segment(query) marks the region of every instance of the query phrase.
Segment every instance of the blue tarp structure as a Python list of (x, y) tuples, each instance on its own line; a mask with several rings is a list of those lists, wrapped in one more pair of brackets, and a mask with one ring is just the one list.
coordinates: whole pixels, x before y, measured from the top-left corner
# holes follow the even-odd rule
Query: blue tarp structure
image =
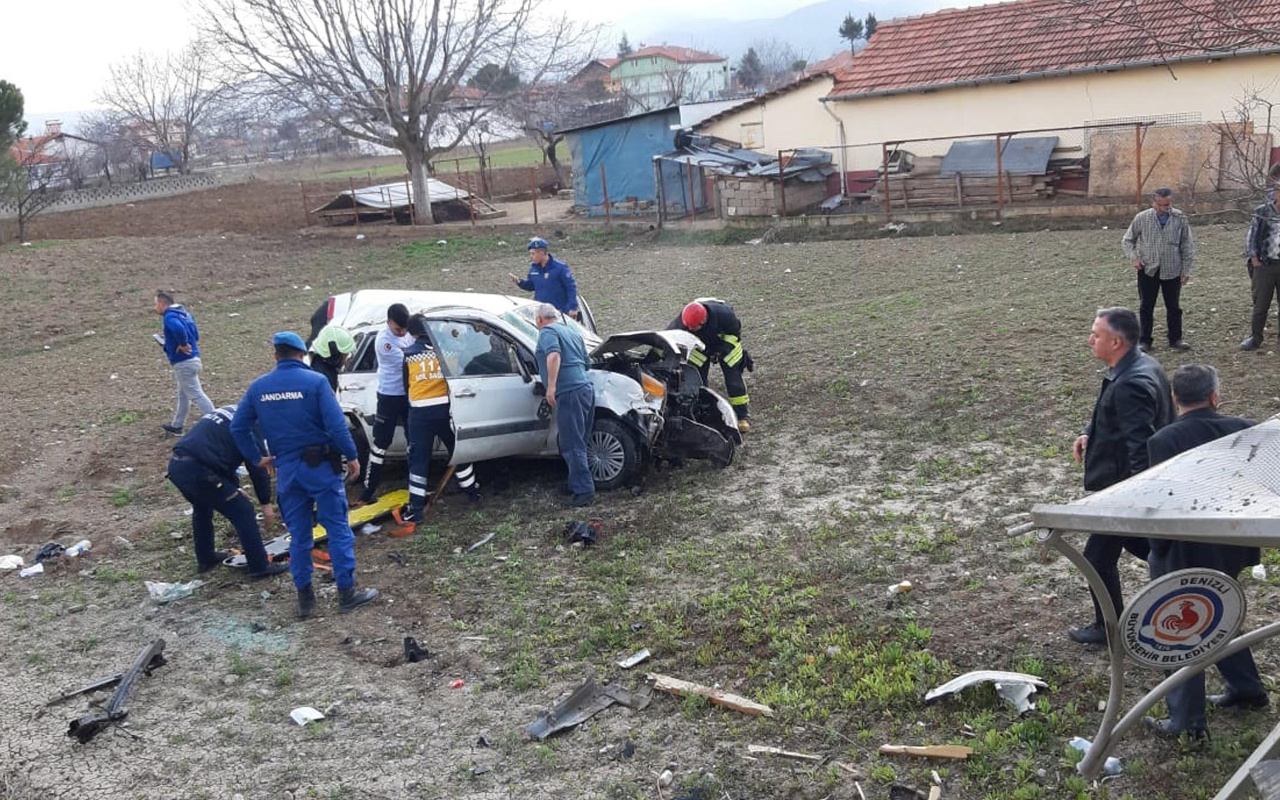
[[(1037, 176), (1046, 174), (1049, 160), (1058, 140), (1056, 136), (1040, 137), (1022, 137), (1010, 138), (1005, 142), (1000, 155), (1000, 171), (1007, 175), (1028, 175)], [(959, 174), (966, 176), (985, 177), (998, 176), (995, 141), (986, 139), (977, 141), (959, 141), (952, 144), (941, 165), (940, 176), (949, 177)]]
[(152, 171), (167, 169), (177, 169), (178, 165), (173, 161), (169, 154), (161, 151), (157, 151), (152, 153), (150, 166)]
[[(639, 212), (647, 213), (657, 201), (654, 166), (654, 157), (670, 151), (676, 135), (672, 127), (680, 124), (680, 112), (677, 106), (564, 131), (573, 165), (574, 201), (580, 212), (590, 216), (604, 216), (605, 182), (613, 214)], [(664, 165), (664, 183), (669, 182)], [(600, 174), (604, 166), (604, 180)]]

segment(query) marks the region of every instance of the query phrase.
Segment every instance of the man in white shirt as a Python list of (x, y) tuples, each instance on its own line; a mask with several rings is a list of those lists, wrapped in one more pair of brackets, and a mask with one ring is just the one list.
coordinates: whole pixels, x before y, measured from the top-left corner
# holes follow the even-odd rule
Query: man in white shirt
[(387, 448), (392, 441), (397, 424), (407, 429), (409, 406), (403, 378), (404, 352), (415, 341), (407, 332), (410, 316), (406, 306), (397, 302), (387, 309), (387, 326), (377, 334), (375, 348), (378, 367), (377, 407), (364, 490), (353, 506), (366, 505), (373, 502), (379, 482)]

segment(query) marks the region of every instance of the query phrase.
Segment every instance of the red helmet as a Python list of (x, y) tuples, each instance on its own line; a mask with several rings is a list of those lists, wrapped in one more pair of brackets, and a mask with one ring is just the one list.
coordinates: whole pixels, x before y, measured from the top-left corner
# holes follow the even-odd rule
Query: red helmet
[(696, 302), (691, 302), (684, 307), (681, 313), (681, 321), (684, 326), (691, 329), (701, 327), (706, 321), (708, 317), (708, 313), (706, 307), (700, 303)]

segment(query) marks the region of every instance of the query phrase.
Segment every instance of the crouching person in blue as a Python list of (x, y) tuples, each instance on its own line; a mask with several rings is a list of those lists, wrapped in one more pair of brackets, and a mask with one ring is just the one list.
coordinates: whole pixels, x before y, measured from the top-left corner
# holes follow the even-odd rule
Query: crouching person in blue
[[(393, 513), (398, 524), (390, 530), (392, 536), (411, 536), (424, 515), (429, 485), (427, 480), (435, 439), (439, 438), (452, 456), (456, 440), (451, 426), (449, 390), (441, 364), (429, 337), (425, 317), (415, 314), (409, 321), (407, 329), (415, 342), (404, 351), (404, 380), (409, 406), (407, 437), (409, 449), (409, 501), (407, 513), (402, 515), (397, 508)], [(457, 481), (473, 503), (480, 500), (480, 489), (471, 463), (456, 466)]]
[(543, 303), (537, 309), (537, 325), (539, 332), (536, 355), (548, 403), (555, 409), (559, 449), (568, 469), (568, 487), (572, 495), (569, 505), (573, 507), (589, 506), (594, 500), (595, 489), (587, 458), (587, 437), (594, 424), (594, 387), (588, 374), (589, 362), (582, 338), (577, 332), (559, 321), (559, 313), (553, 305)]
[[(277, 368), (253, 381), (238, 406), (230, 427), (239, 450), (248, 462), (276, 470), (279, 512), (290, 533), (290, 569), (298, 593), (297, 618), (306, 620), (314, 611), (315, 595), (312, 583), (313, 513), (327, 532), (333, 571), (339, 592), (339, 612), (347, 613), (377, 598), (377, 589), (356, 590), (354, 537), (349, 525), (344, 479), (355, 480), (360, 472), (357, 450), (339, 406), (324, 376), (309, 369), (303, 360), (306, 347), (300, 336), (292, 332), (279, 332), (273, 338)], [(257, 424), (275, 454), (264, 456), (251, 431)]]
[(274, 516), (269, 475), (256, 461), (245, 462), (230, 431), (230, 425), (236, 410), (235, 404), (217, 409), (201, 418), (192, 429), (175, 444), (168, 467), (168, 478), (192, 506), (192, 526), (197, 566), (200, 574), (211, 570), (230, 555), (216, 550), (213, 517), (215, 511), (228, 519), (235, 529), (246, 558), (249, 577), (255, 580), (284, 572), (285, 565), (268, 563), (253, 505), (240, 486), (237, 470), (242, 463), (246, 465), (265, 520), (270, 523)]

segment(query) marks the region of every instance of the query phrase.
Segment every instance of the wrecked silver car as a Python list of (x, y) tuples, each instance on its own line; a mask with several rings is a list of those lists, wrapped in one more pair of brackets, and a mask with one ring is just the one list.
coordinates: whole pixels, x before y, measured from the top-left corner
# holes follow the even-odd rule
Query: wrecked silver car
[[(339, 376), (338, 398), (364, 460), (376, 411), (376, 358), (373, 345), (389, 304), (397, 301), (426, 316), (428, 333), (441, 360), (449, 388), (452, 426), (457, 440), (452, 463), (467, 463), (505, 457), (559, 457), (554, 411), (546, 401), (534, 358), (537, 335), (534, 319), (537, 303), (525, 297), (468, 293), (370, 290), (339, 296), (329, 305), (341, 313), (331, 321), (344, 325), (356, 340), (356, 349)], [(595, 424), (588, 438), (588, 461), (598, 490), (627, 486), (654, 459), (704, 459), (721, 466), (730, 464), (741, 440), (733, 410), (726, 400), (703, 385), (698, 371), (687, 361), (690, 353), (703, 347), (697, 337), (683, 331), (641, 331), (599, 339), (588, 311), (586, 327), (567, 319), (583, 336), (593, 360), (592, 378), (596, 397)], [(399, 429), (386, 457), (405, 458), (406, 446)]]

